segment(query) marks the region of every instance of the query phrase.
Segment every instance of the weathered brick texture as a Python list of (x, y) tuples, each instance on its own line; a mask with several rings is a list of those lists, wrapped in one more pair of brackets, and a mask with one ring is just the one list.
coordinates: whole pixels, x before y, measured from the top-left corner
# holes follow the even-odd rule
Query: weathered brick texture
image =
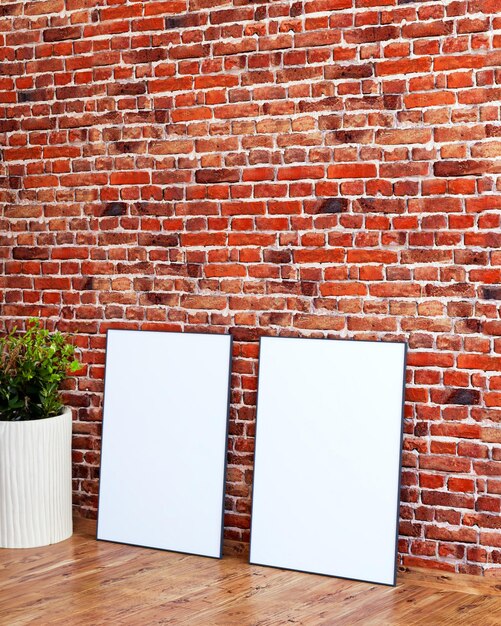
[(501, 564), (501, 321), (500, 317), (501, 281), (501, 8), (498, 0), (136, 0), (6, 0), (0, 6), (0, 161), (2, 321), (6, 327), (35, 314), (78, 334), (85, 367), (67, 395), (76, 412), (74, 448), (76, 505), (85, 516), (96, 512), (105, 333), (107, 327), (226, 332), (235, 336), (227, 498), (226, 535), (234, 539), (248, 539), (259, 334), (276, 334), (409, 341), (400, 550), (402, 563), (470, 573), (496, 570)]

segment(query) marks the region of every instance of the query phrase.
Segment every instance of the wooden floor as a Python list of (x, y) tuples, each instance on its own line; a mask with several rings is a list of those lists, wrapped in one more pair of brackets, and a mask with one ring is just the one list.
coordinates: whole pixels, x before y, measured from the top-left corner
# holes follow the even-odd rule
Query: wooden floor
[(373, 625), (482, 626), (501, 625), (501, 581), (415, 570), (400, 573), (397, 588), (248, 565), (245, 556), (231, 555), (218, 560), (95, 541), (95, 526), (93, 522), (77, 519), (74, 536), (65, 542), (44, 548), (21, 550), (0, 549), (0, 626), (35, 625), (114, 625), (267, 626), (298, 624), (317, 626)]

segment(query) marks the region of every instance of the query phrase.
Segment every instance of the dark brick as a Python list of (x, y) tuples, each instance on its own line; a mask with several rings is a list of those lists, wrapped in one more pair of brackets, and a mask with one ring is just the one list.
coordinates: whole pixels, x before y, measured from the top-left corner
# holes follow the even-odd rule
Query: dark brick
[(450, 177), (469, 176), (473, 175), (482, 176), (489, 173), (497, 173), (501, 172), (501, 163), (487, 160), (480, 161), (472, 160), (466, 160), (462, 161), (440, 161), (434, 163), (434, 175), (442, 177)]
[(317, 213), (322, 214), (331, 214), (340, 213), (348, 210), (349, 203), (348, 199), (344, 198), (328, 198), (322, 199), (319, 203)]
[(427, 422), (418, 422), (414, 427), (414, 435), (417, 437), (424, 437), (428, 435), (429, 433), (429, 426)]
[(466, 405), (478, 405), (480, 401), (480, 392), (477, 390), (467, 389), (463, 389), (459, 388), (451, 390), (449, 394), (444, 401), (445, 404)]
[(77, 86), (71, 86), (59, 88), (56, 91), (58, 99), (75, 99), (82, 100), (80, 99), (91, 97), (101, 90), (91, 85), (79, 85)]
[(372, 76), (374, 71), (374, 67), (372, 63), (360, 65), (349, 65), (345, 66), (339, 65), (333, 65), (325, 68), (325, 78), (328, 79), (362, 78), (367, 78)]
[(203, 184), (229, 182), (238, 182), (240, 178), (240, 172), (236, 169), (203, 169), (197, 171), (195, 175), (196, 182)]
[(193, 278), (197, 278), (202, 276), (202, 266), (197, 264), (188, 264), (186, 267), (187, 275)]
[(135, 213), (138, 215), (158, 215), (167, 216), (173, 214), (173, 209), (171, 204), (164, 202), (161, 203), (157, 202), (136, 202), (134, 206), (135, 206)]
[(179, 245), (179, 236), (176, 234), (168, 234), (146, 233), (140, 233), (138, 239), (138, 243), (140, 246), (153, 247), (175, 247)]
[(162, 292), (151, 292), (144, 294), (142, 300), (146, 300), (149, 304), (156, 305), (161, 305), (166, 306), (173, 305), (177, 301), (178, 295), (174, 294)]
[(501, 300), (501, 285), (497, 285), (493, 286), (486, 286), (482, 287), (482, 295), (483, 299), (490, 300)]
[[(260, 6), (256, 8), (254, 15), (254, 20), (257, 21), (265, 20), (267, 17), (267, 11), (265, 6)], [(255, 3), (259, 2), (259, 0), (249, 0), (249, 4)]]
[(487, 124), (486, 127), (486, 136), (489, 137), (501, 137), (501, 125)]
[(16, 120), (10, 119), (8, 120), (0, 120), (0, 132), (2, 133), (6, 133), (15, 131), (19, 129), (20, 127), (20, 122)]
[(0, 65), (0, 75), (24, 75), (25, 71), (24, 63), (20, 62), (2, 62)]
[(318, 295), (318, 286), (316, 282), (301, 281), (301, 293), (306, 296), (310, 296)]
[(121, 216), (126, 214), (127, 206), (126, 202), (110, 202), (106, 204), (101, 216), (105, 217), (108, 216)]
[(473, 318), (468, 318), (470, 319), (465, 319), (461, 322), (461, 326), (463, 330), (468, 332), (477, 333), (481, 331), (482, 325), (481, 320)]
[(165, 18), (165, 28), (168, 30), (173, 29), (177, 29), (197, 26), (205, 23), (206, 19), (203, 15), (199, 14), (193, 14), (191, 15), (184, 15), (168, 17)]
[(35, 90), (21, 91), (18, 92), (18, 101), (21, 103), (28, 102), (41, 101), (45, 101), (53, 98), (53, 92), (50, 92), (50, 96), (48, 90), (44, 89), (33, 89)]
[(155, 122), (160, 123), (167, 123), (169, 120), (169, 111), (164, 109), (159, 109), (154, 111)]
[(114, 148), (109, 153), (116, 154), (144, 153), (146, 149), (146, 142), (136, 141), (138, 142), (130, 141), (125, 142), (121, 141), (117, 141), (110, 145)]
[[(329, 143), (333, 142), (338, 144), (350, 144), (354, 143), (359, 144), (365, 144), (370, 143), (373, 135), (373, 131), (369, 129), (370, 130), (359, 130), (337, 131), (333, 133), (329, 136)], [(331, 139), (332, 136), (333, 141)]]
[(35, 247), (15, 247), (13, 250), (13, 258), (20, 260), (35, 260), (33, 259), (47, 260), (49, 257), (49, 248)]
[(107, 86), (107, 93), (112, 96), (129, 95), (138, 95), (146, 93), (146, 85), (140, 82), (136, 83), (132, 83), (122, 84), (113, 82)]
[(400, 35), (400, 29), (396, 26), (387, 25), (389, 26), (375, 27), (370, 27), (362, 29), (351, 29), (346, 31), (345, 36), (345, 40), (349, 43), (366, 43), (382, 41), (386, 41), (392, 39), (397, 39)]
[(45, 42), (54, 42), (66, 40), (77, 39), (81, 38), (81, 28), (77, 26), (70, 26), (62, 28), (55, 28), (47, 29), (43, 31), (43, 38)]
[(404, 212), (405, 208), (405, 200), (398, 198), (357, 198), (354, 202), (354, 207), (358, 212), (379, 213), (391, 213), (400, 214)]
[(445, 292), (449, 296), (471, 296), (472, 287), (470, 283), (455, 283), (452, 285), (437, 285), (429, 284), (425, 285), (425, 296), (443, 297)]
[(292, 252), (289, 250), (283, 249), (285, 250), (265, 250), (263, 257), (265, 262), (281, 264), (289, 264), (292, 260)]
[(229, 329), (230, 333), (236, 341), (257, 341), (260, 337), (266, 333), (266, 329), (238, 327), (234, 327)]
[(23, 7), (23, 3), (19, 2), (20, 3), (16, 3), (6, 4), (0, 7), (0, 17), (16, 16), (21, 15)]
[(141, 49), (129, 51), (123, 53), (123, 61), (128, 64), (132, 65), (157, 62), (166, 58), (167, 56), (167, 51), (163, 48), (149, 48), (145, 49)]
[(397, 95), (385, 95), (383, 98), (383, 104), (384, 108), (391, 110), (396, 110), (402, 108), (402, 100), (401, 96)]
[(88, 290), (92, 290), (94, 285), (94, 279), (91, 277), (86, 276), (82, 276), (82, 277), (74, 279), (74, 285), (76, 289), (87, 291)]

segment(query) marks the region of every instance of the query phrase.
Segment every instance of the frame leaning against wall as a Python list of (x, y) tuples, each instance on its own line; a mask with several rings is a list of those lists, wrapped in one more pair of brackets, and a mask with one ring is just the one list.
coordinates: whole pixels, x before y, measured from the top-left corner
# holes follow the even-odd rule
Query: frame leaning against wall
[(211, 333), (182, 333), (151, 331), (108, 330), (107, 338), (101, 469), (99, 496), (97, 539), (215, 558), (222, 558), (224, 522), (224, 506), (232, 347), (232, 335)]
[[(262, 337), (260, 346), (258, 398), (251, 531), (250, 563), (388, 585), (396, 585), (396, 559), (397, 553), (406, 357), (407, 345), (402, 342), (389, 342), (287, 337)], [(370, 532), (377, 514), (381, 536)], [(357, 467), (364, 463), (362, 450), (370, 455), (366, 466)], [(356, 553), (360, 537), (365, 550)], [(368, 392), (371, 396), (367, 403), (364, 397)], [(389, 406), (377, 406), (387, 400)]]

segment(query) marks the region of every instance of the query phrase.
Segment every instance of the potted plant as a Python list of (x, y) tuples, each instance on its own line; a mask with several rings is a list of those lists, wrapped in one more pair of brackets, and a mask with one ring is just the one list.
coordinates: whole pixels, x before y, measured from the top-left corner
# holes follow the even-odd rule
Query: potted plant
[(64, 408), (60, 394), (61, 384), (70, 372), (74, 372), (81, 366), (75, 358), (75, 349), (68, 337), (59, 332), (50, 332), (44, 328), (38, 319), (30, 319), (25, 332), (20, 333), (15, 329), (0, 340), (0, 548), (24, 548), (46, 545), (64, 540), (72, 534), (72, 496), (71, 453), (72, 418), (71, 408)]

